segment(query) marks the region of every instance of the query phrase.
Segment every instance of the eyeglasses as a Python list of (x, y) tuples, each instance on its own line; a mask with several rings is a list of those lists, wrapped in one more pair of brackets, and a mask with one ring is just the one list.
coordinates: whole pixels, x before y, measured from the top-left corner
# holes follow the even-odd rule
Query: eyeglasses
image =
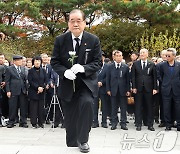
[(85, 20), (76, 20), (78, 21), (72, 20), (70, 20), (68, 21), (72, 24), (76, 24), (75, 23), (79, 24)]

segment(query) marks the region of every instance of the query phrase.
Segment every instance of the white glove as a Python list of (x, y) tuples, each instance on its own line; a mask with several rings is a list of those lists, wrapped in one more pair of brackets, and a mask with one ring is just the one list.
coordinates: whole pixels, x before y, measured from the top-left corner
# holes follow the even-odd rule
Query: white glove
[(64, 77), (65, 77), (70, 80), (72, 80), (76, 79), (76, 77), (75, 73), (72, 73), (74, 72), (70, 69), (67, 69), (64, 73)]
[(85, 71), (84, 67), (82, 65), (78, 64), (74, 64), (71, 68), (71, 69), (74, 73), (75, 74), (80, 73), (84, 73)]

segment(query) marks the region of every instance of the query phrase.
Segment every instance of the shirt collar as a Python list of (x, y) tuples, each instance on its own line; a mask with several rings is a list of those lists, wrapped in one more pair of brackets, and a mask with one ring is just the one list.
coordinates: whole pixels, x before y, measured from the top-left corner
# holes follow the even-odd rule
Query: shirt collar
[(121, 67), (121, 63), (122, 62), (118, 63), (115, 61), (114, 60), (116, 69), (118, 66), (117, 66), (119, 63), (119, 69)]
[(81, 41), (83, 33), (83, 32), (78, 36), (80, 37), (75, 37), (73, 33), (71, 33), (72, 35), (72, 40), (74, 40), (74, 38), (79, 38), (80, 42)]
[(145, 61), (141, 60), (141, 65), (143, 65), (144, 61), (147, 66), (147, 58)]
[(21, 66), (18, 66), (14, 64), (15, 68), (17, 69)]

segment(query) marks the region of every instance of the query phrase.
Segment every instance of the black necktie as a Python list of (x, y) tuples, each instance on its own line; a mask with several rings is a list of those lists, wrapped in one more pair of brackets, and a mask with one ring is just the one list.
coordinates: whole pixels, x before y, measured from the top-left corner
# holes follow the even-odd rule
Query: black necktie
[(143, 68), (142, 69), (144, 70), (146, 66), (146, 62), (143, 62)]
[(21, 71), (19, 66), (18, 68), (17, 66), (17, 71), (20, 77), (20, 75)]
[(76, 55), (78, 55), (80, 46), (79, 44), (79, 40), (81, 39), (77, 38), (74, 38), (75, 42), (76, 40), (75, 52), (76, 50)]
[(117, 69), (121, 68), (120, 67), (120, 64), (117, 64)]

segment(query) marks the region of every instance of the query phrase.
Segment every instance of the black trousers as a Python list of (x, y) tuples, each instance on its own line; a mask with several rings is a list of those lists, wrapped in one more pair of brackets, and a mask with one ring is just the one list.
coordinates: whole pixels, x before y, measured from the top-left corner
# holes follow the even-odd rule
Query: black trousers
[[(118, 121), (118, 114), (117, 116), (119, 105), (121, 110), (121, 114), (120, 125), (122, 126), (126, 125), (127, 117), (126, 113), (127, 111), (127, 97), (125, 96), (120, 96), (120, 94), (115, 95), (117, 96), (111, 96), (111, 102), (112, 106), (111, 117), (112, 126), (117, 125)], [(119, 94), (119, 91), (118, 92)]]
[[(177, 127), (180, 128), (180, 96), (175, 96), (172, 91), (171, 91), (169, 95), (164, 95), (162, 94), (163, 101), (164, 117), (165, 123), (167, 127), (171, 127), (173, 124), (174, 120), (178, 121), (177, 122)], [(172, 116), (174, 112), (175, 114), (175, 120)], [(173, 103), (175, 104), (172, 104)]]
[(30, 114), (31, 124), (43, 124), (44, 122), (44, 101), (42, 100), (30, 100)]
[(146, 111), (145, 113), (147, 116), (147, 125), (149, 126), (153, 126), (153, 100), (152, 96), (153, 98), (152, 92), (147, 92), (144, 90), (140, 92), (137, 92), (136, 96), (135, 94), (135, 117), (136, 125), (138, 126), (142, 126), (143, 114), (144, 110)]
[(22, 92), (20, 95), (14, 95), (14, 96), (12, 95), (9, 99), (9, 122), (7, 123), (12, 124), (16, 123), (15, 122), (15, 120), (17, 116), (18, 102), (20, 106), (20, 124), (26, 124), (27, 122), (26, 118), (27, 112), (26, 114), (27, 109), (26, 111), (27, 107), (25, 106), (27, 106), (27, 102), (25, 100), (25, 96)]
[(99, 94), (98, 97), (94, 98), (93, 109), (93, 123), (97, 123), (95, 124), (99, 123), (98, 121), (98, 117), (99, 103), (99, 98), (101, 99), (102, 111), (102, 124), (107, 124), (108, 109), (108, 95), (106, 94)]
[(90, 90), (85, 85), (75, 92), (71, 101), (69, 102), (62, 100), (62, 103), (64, 111), (64, 120), (66, 131), (66, 143), (68, 147), (76, 147), (77, 145), (77, 141), (81, 143), (89, 142), (88, 141), (89, 136), (89, 132), (90, 132), (93, 119), (93, 101), (94, 99)]

